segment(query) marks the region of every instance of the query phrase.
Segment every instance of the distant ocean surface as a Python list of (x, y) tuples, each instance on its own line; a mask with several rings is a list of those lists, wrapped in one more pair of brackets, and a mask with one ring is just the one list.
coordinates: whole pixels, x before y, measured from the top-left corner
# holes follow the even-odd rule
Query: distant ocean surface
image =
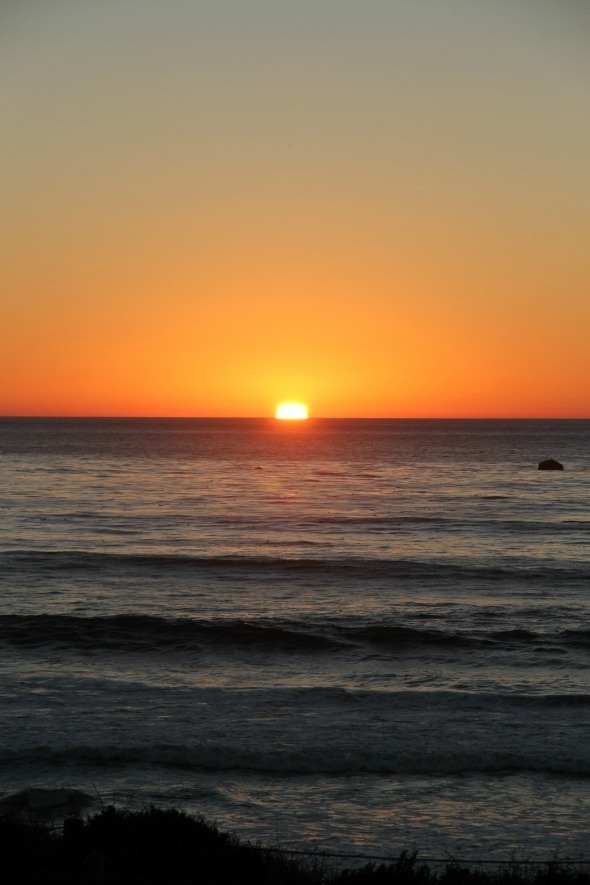
[[(203, 816), (238, 835), (274, 845), (382, 855), (416, 847), (422, 856), (484, 858), (590, 857), (590, 421), (476, 421), (318, 420), (292, 424), (270, 420), (85, 420), (3, 419), (0, 424), (0, 799), (28, 788), (81, 790), (95, 804), (174, 806)], [(539, 472), (538, 462), (552, 456), (565, 464), (564, 472)]]

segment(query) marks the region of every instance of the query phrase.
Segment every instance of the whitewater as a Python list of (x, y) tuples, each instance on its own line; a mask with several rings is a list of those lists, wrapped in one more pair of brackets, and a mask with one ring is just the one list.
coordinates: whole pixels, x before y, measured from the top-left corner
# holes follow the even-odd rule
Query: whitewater
[[(201, 815), (242, 836), (271, 845), (379, 855), (415, 848), (422, 856), (480, 858), (590, 857), (587, 835), (590, 806), (590, 511), (590, 421), (459, 421), (311, 420), (290, 425), (267, 419), (2, 419), (0, 425), (0, 806), (22, 790), (53, 797), (75, 791), (88, 811), (105, 804), (174, 806)], [(564, 472), (537, 471), (538, 462), (552, 456), (565, 464)]]

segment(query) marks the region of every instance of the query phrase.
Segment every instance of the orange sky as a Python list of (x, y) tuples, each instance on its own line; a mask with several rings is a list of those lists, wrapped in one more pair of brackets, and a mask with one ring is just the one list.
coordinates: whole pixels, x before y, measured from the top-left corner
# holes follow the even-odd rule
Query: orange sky
[(580, 0), (475, 3), (471, 0), (334, 0), (269, 3), (265, 0), (145, 0), (36, 4), (6, 0), (0, 13), (2, 217), (0, 331), (0, 415), (270, 416), (281, 399), (302, 400), (318, 416), (432, 417), (590, 416), (590, 103), (590, 6)]

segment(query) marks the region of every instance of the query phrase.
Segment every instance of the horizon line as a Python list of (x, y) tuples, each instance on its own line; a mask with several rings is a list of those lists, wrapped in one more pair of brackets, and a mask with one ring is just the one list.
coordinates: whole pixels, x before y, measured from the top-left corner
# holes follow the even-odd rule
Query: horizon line
[[(391, 416), (332, 416), (312, 415), (297, 421), (280, 421), (281, 424), (304, 424), (309, 421), (319, 420), (326, 421), (344, 421), (355, 420), (378, 421), (530, 421), (590, 421), (590, 414), (586, 416), (566, 415), (561, 416), (543, 415), (522, 416), (500, 415), (470, 416), (448, 416), (442, 415), (420, 416), (405, 415)], [(0, 420), (124, 420), (128, 421), (169, 420), (189, 421), (194, 420), (253, 420), (257, 421), (268, 420), (280, 422), (273, 414), (264, 415), (153, 415), (69, 414), (26, 414), (0, 414)]]

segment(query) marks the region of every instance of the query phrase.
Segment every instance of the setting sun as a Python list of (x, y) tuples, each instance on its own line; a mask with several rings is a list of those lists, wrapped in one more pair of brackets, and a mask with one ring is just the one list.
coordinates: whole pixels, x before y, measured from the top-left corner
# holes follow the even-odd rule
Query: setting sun
[(296, 403), (282, 403), (277, 406), (276, 413), (276, 418), (282, 420), (304, 420), (308, 418), (308, 410), (306, 404)]

